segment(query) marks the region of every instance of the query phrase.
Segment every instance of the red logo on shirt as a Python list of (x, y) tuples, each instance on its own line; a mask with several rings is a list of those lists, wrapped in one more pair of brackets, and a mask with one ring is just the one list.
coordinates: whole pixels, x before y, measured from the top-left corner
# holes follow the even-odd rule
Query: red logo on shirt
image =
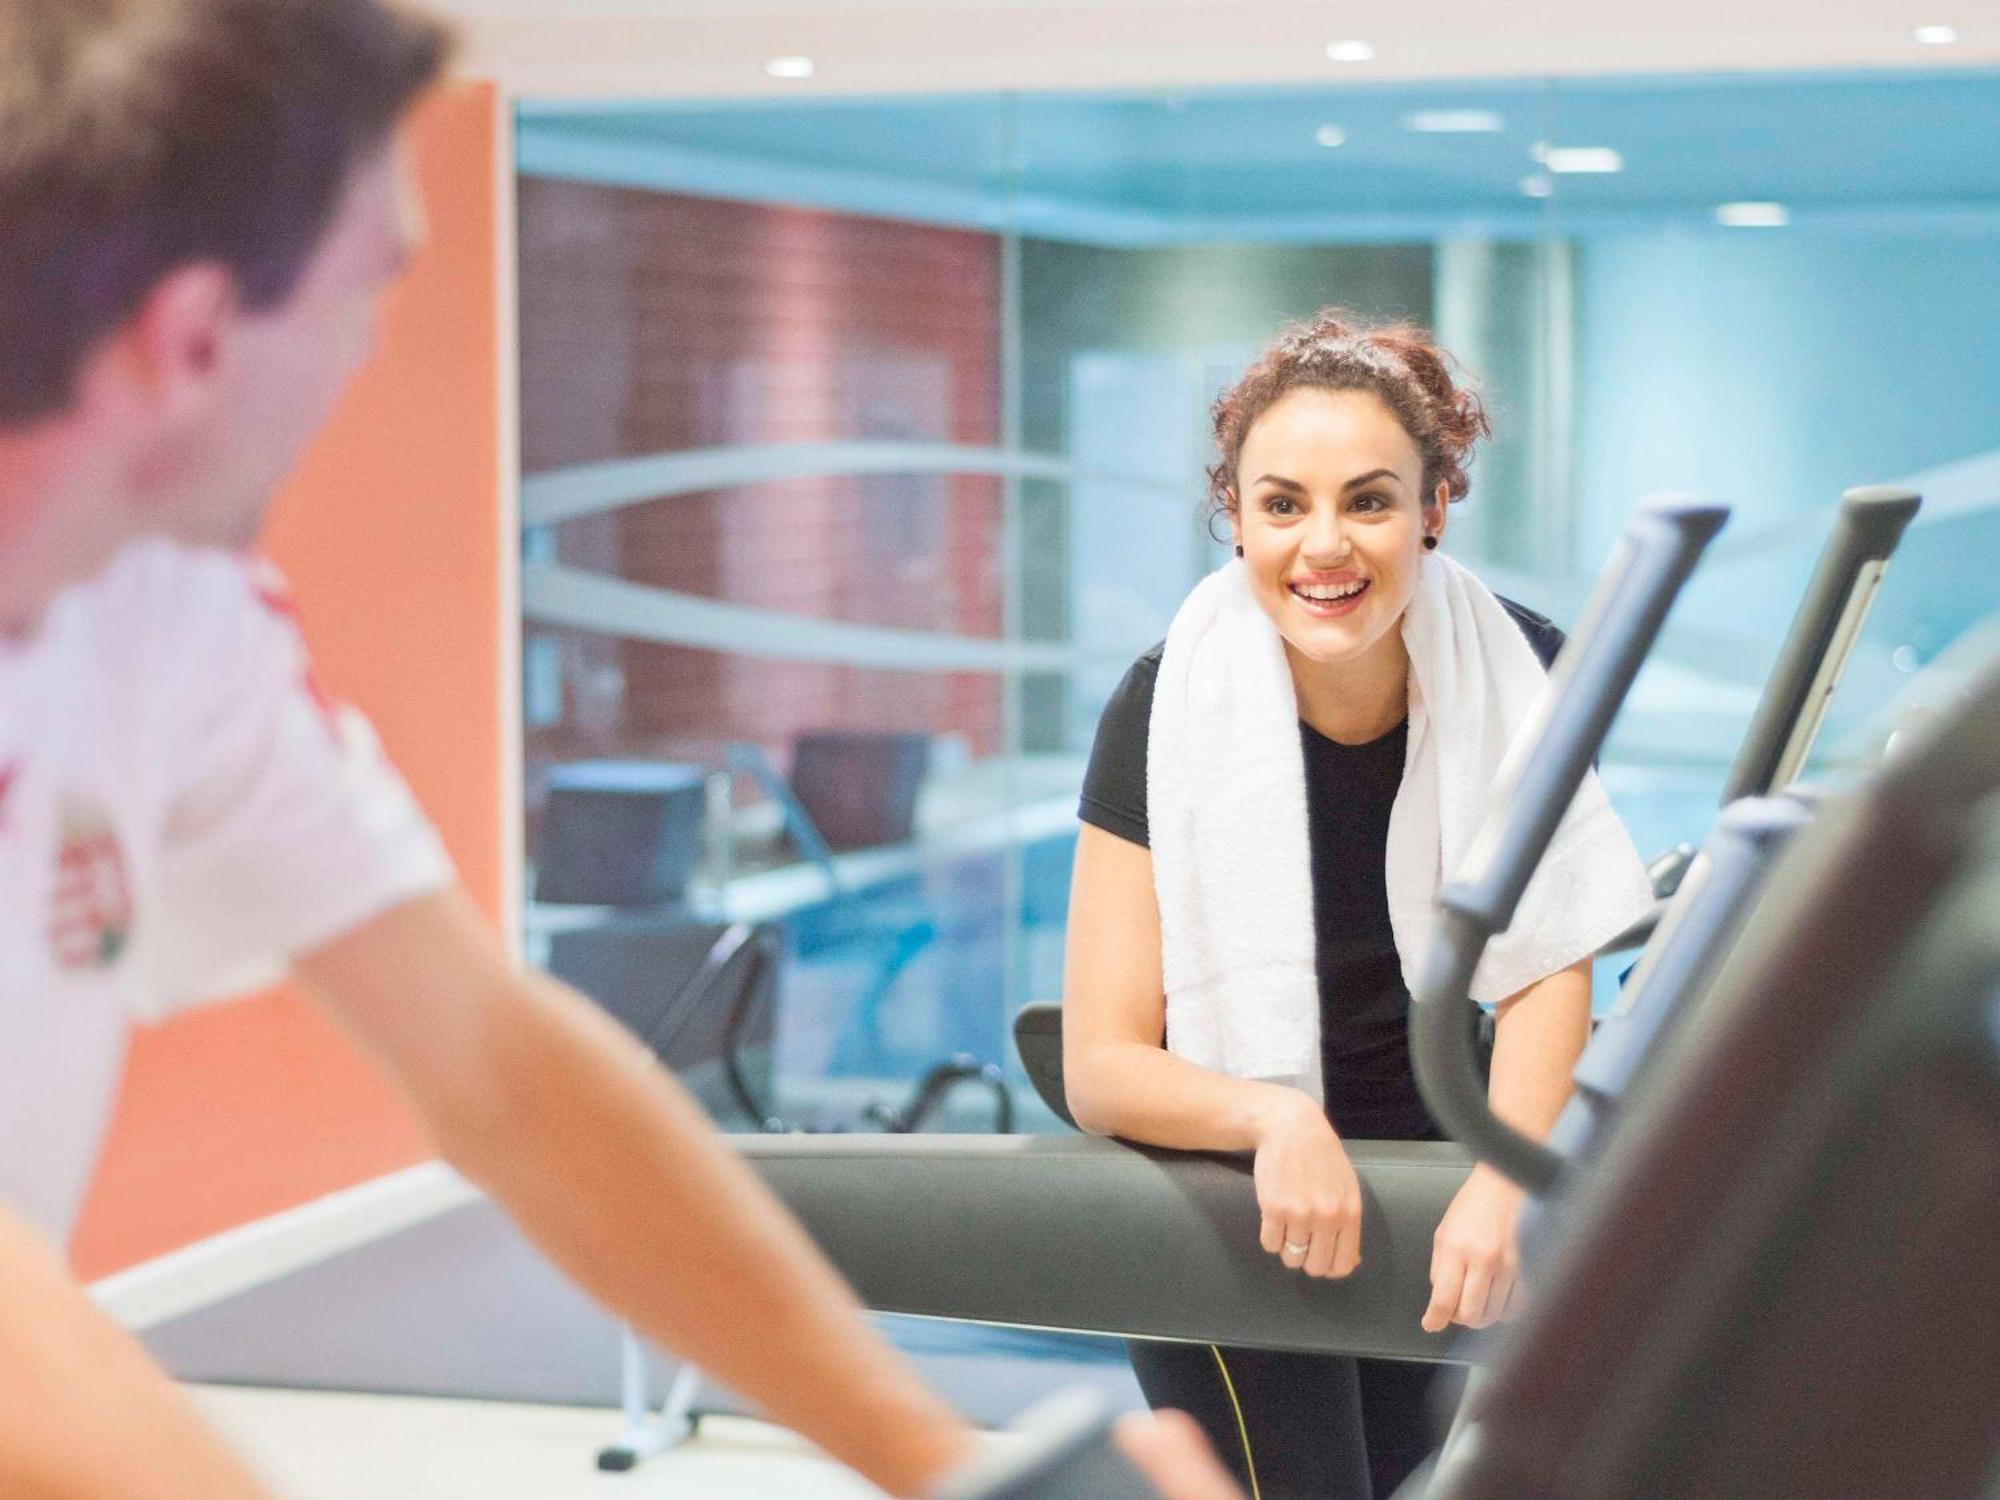
[(332, 738), (338, 743), (341, 738), (340, 705), (319, 679), (304, 644), (301, 620), (295, 598), (281, 571), (263, 555), (252, 552), (243, 556), (252, 589), (259, 603), (269, 612), (286, 622), (296, 640), (300, 661), (300, 686)]
[(73, 800), (63, 805), (50, 926), (50, 947), (59, 969), (75, 972), (112, 967), (128, 945), (133, 925), (133, 906), (125, 858), (107, 815), (97, 805)]

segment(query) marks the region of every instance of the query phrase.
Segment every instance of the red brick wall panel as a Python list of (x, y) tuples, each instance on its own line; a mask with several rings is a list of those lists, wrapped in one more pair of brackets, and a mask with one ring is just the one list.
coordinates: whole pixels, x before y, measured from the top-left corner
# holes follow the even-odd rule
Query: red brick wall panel
[[(998, 243), (988, 235), (819, 211), (530, 179), (520, 190), (523, 467), (527, 471), (691, 448), (867, 439), (993, 445), (998, 424)], [(812, 617), (991, 638), (1001, 632), (1000, 481), (976, 476), (870, 476), (792, 479), (736, 491), (671, 498), (558, 528), (563, 561), (694, 594)], [(737, 657), (559, 631), (573, 679), (563, 722), (530, 734), (532, 760), (587, 754), (714, 754), (726, 739), (757, 740), (783, 758), (795, 734), (821, 728), (900, 728), (963, 735), (981, 755), (999, 748), (1000, 684), (993, 675), (895, 673)], [(608, 717), (602, 698), (622, 681), (622, 695)]]

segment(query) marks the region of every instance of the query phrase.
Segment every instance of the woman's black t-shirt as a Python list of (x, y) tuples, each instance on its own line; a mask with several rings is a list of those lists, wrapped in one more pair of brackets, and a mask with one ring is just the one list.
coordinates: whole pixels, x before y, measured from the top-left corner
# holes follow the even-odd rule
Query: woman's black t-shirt
[[(1322, 1071), (1328, 1115), (1343, 1136), (1368, 1139), (1432, 1139), (1440, 1135), (1417, 1091), (1408, 1053), (1408, 995), (1390, 923), (1386, 893), (1385, 860), (1389, 818), (1404, 769), (1408, 722), (1364, 745), (1343, 745), (1300, 723), (1306, 782), (1321, 1024)], [(1148, 846), (1146, 771), (1149, 720), (1163, 645), (1146, 653), (1129, 670), (1102, 713), (1079, 807), (1082, 820), (1141, 846)], [(1560, 651), (1565, 635), (1543, 616), (1505, 599), (1500, 600), (1546, 667)]]

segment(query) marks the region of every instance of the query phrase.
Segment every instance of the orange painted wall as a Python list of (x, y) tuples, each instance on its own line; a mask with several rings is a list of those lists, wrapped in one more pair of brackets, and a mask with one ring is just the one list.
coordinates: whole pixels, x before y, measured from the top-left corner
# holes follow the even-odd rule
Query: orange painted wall
[[(503, 102), (490, 84), (446, 88), (419, 109), (412, 133), (430, 229), (429, 243), (385, 304), (378, 352), (276, 506), (266, 545), (292, 580), (321, 678), (332, 692), (365, 710), (447, 842), (469, 891), (498, 920), (509, 888), (508, 750), (517, 728), (503, 676), (511, 662), (513, 527), (508, 495), (500, 299), (510, 294), (501, 261)], [(180, 1018), (138, 1034), (100, 1174), (70, 1247), (79, 1274), (91, 1278), (429, 1156), (420, 1126), (326, 1020), (293, 993), (278, 992)]]

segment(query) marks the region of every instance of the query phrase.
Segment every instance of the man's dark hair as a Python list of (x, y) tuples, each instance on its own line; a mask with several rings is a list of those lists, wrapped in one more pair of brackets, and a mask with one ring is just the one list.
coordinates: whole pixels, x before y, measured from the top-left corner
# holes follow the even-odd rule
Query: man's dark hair
[(229, 269), (243, 304), (255, 311), (286, 299), (335, 213), (351, 170), (387, 143), (402, 115), (442, 68), (450, 40), (442, 24), (386, 0), (0, 0), (0, 424), (19, 424), (61, 412), (73, 400), (78, 373), (96, 344), (130, 318), (162, 277), (181, 265), (210, 260)]

